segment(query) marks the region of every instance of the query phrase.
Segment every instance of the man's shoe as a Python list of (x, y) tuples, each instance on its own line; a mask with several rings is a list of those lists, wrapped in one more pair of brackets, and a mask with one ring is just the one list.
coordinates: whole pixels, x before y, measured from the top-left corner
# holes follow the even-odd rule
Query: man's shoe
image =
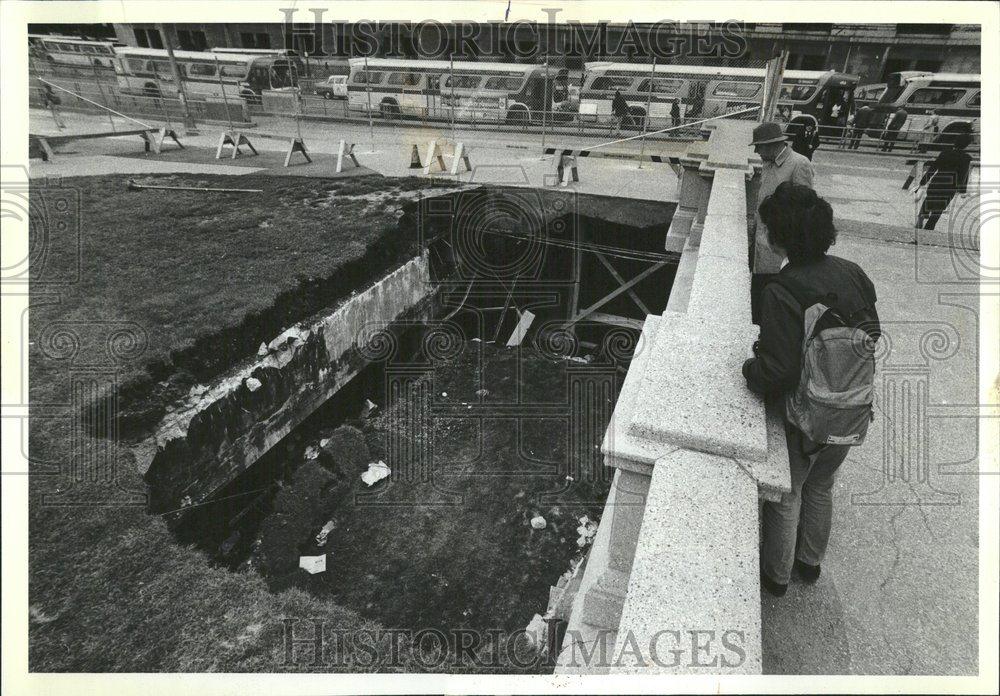
[(775, 582), (769, 578), (763, 570), (760, 571), (760, 578), (761, 586), (770, 594), (775, 597), (781, 597), (785, 595), (788, 585)]
[(821, 565), (811, 565), (796, 559), (794, 562), (794, 568), (805, 582), (811, 584), (816, 582), (820, 575), (821, 571)]

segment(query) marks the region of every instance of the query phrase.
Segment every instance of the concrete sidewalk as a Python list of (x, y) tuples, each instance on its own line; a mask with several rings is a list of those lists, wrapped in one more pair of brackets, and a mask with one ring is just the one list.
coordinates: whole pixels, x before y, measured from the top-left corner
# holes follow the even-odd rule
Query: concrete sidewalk
[(810, 587), (794, 577), (785, 598), (762, 597), (765, 674), (975, 674), (978, 670), (978, 437), (976, 412), (978, 353), (978, 289), (955, 274), (952, 249), (842, 237), (832, 252), (859, 263), (871, 277), (878, 292), (878, 309), (890, 349), (880, 358), (877, 376), (876, 416), (864, 445), (854, 449), (839, 472), (835, 487), (833, 534), (819, 582)]
[[(230, 160), (209, 158), (203, 163), (171, 163), (172, 145), (165, 145), (163, 154), (139, 158), (132, 156), (143, 148), (137, 135), (70, 142), (59, 149), (53, 162), (31, 161), (31, 176), (75, 176), (102, 173), (155, 173), (185, 171), (200, 173), (244, 174), (259, 170), (251, 169), (252, 157), (243, 158), (237, 170)], [(386, 176), (424, 176), (421, 169), (410, 169), (413, 144), (417, 145), (421, 163), (425, 164), (428, 143), (435, 138), (451, 138), (451, 131), (432, 128), (375, 128), (372, 142), (367, 126), (306, 122), (300, 123), (302, 137), (311, 152), (336, 154), (340, 138), (356, 144), (355, 152), (362, 165)], [(434, 171), (434, 178), (537, 187), (556, 184), (552, 156), (543, 157), (541, 136), (458, 130), (457, 136), (468, 148), (473, 170), (456, 176)], [(677, 201), (677, 177), (668, 164), (621, 159), (579, 159), (580, 181), (571, 185), (577, 192), (662, 201)], [(63, 114), (68, 129), (58, 131), (48, 111), (34, 109), (30, 113), (32, 134), (60, 134), (104, 132), (111, 129), (108, 118), (75, 112)], [(214, 150), (224, 126), (202, 126), (198, 135), (181, 135), (182, 144)], [(246, 129), (251, 138), (254, 131), (293, 134), (299, 132), (289, 120), (278, 123), (265, 119), (254, 129)], [(677, 142), (661, 144), (647, 143), (646, 154), (679, 154), (683, 149)], [(598, 142), (576, 138), (546, 143), (551, 147), (581, 147)], [(636, 140), (604, 149), (637, 155), (643, 146)], [(278, 151), (285, 145), (279, 140), (260, 139), (253, 142), (257, 150)], [(116, 117), (116, 128), (130, 128), (136, 126)], [(293, 174), (294, 163), (287, 172)]]

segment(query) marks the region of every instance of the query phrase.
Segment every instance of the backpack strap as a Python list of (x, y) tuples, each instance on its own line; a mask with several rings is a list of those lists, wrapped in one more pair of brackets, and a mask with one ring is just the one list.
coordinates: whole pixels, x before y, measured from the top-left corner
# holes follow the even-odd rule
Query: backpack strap
[(796, 301), (804, 311), (817, 302), (821, 302), (827, 306), (835, 309), (838, 297), (835, 293), (822, 294), (810, 289), (799, 281), (787, 275), (779, 273), (774, 276), (769, 282), (776, 283), (785, 289)]

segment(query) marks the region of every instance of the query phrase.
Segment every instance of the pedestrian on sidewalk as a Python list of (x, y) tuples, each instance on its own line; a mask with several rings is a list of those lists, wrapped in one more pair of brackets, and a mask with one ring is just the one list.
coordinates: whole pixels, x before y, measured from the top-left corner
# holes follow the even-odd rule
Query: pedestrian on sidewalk
[(795, 129), (791, 144), (793, 150), (811, 161), (814, 151), (818, 148), (820, 143), (818, 133), (816, 128), (813, 124), (807, 123), (797, 123), (789, 126)]
[(616, 90), (615, 94), (612, 101), (612, 110), (615, 132), (616, 135), (621, 133), (622, 127), (628, 115), (628, 105), (620, 90)]
[(50, 85), (42, 82), (43, 90), (42, 98), (43, 102), (43, 107), (49, 109), (52, 115), (56, 125), (61, 130), (67, 128), (60, 115), (57, 108), (61, 103), (61, 99), (55, 93)]
[[(773, 193), (779, 184), (788, 181), (812, 188), (814, 175), (811, 163), (807, 158), (793, 151), (789, 145), (780, 125), (775, 122), (763, 122), (754, 129), (751, 145), (761, 158), (763, 163), (755, 206), (760, 204), (762, 200)], [(782, 259), (768, 244), (765, 229), (758, 213), (755, 213), (750, 243), (752, 277), (751, 282), (751, 309), (754, 323), (759, 323), (760, 294), (765, 283), (779, 271)]]
[(855, 114), (851, 139), (850, 144), (850, 149), (858, 149), (862, 136), (870, 124), (873, 113), (873, 110), (867, 105), (863, 105)]
[(948, 144), (927, 167), (921, 180), (921, 186), (926, 185), (927, 190), (918, 215), (917, 228), (933, 230), (942, 214), (948, 207), (953, 197), (958, 194), (964, 197), (966, 193), (971, 161), (971, 156), (964, 150), (972, 141), (971, 128), (966, 124), (957, 124), (955, 128), (954, 135), (946, 140)]
[(908, 113), (904, 108), (900, 107), (894, 112), (887, 125), (882, 137), (883, 142), (880, 147), (880, 151), (891, 152), (899, 135), (899, 132), (907, 120)]
[[(873, 283), (857, 264), (826, 253), (836, 238), (831, 205), (808, 187), (785, 181), (760, 203), (759, 210), (769, 244), (788, 261), (774, 279), (763, 289), (759, 340), (753, 346), (754, 357), (744, 363), (742, 372), (750, 391), (783, 401), (791, 489), (777, 501), (762, 504), (761, 585), (771, 595), (784, 595), (793, 569), (808, 583), (817, 581), (830, 536), (832, 520), (832, 492), (835, 475), (853, 445), (862, 442), (871, 416), (870, 394), (874, 392), (874, 347), (881, 333)], [(822, 413), (803, 413), (814, 403), (803, 397), (800, 382), (816, 383), (816, 373), (825, 378), (823, 395), (856, 400), (849, 420), (828, 408)], [(837, 339), (848, 333), (850, 339), (838, 346), (830, 339), (821, 350), (807, 352), (806, 333), (812, 341), (825, 340), (829, 328)], [(812, 362), (836, 351), (838, 360), (815, 367)], [(837, 429), (822, 435), (819, 431), (834, 420)], [(843, 437), (848, 431), (861, 434)]]

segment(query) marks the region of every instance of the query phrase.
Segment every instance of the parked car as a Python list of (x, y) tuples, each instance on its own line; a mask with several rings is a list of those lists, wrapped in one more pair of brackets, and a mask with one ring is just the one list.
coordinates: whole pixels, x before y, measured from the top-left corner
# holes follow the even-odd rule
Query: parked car
[(348, 76), (344, 75), (331, 75), (324, 81), (317, 83), (314, 88), (315, 93), (321, 96), (325, 99), (347, 99), (347, 86)]

